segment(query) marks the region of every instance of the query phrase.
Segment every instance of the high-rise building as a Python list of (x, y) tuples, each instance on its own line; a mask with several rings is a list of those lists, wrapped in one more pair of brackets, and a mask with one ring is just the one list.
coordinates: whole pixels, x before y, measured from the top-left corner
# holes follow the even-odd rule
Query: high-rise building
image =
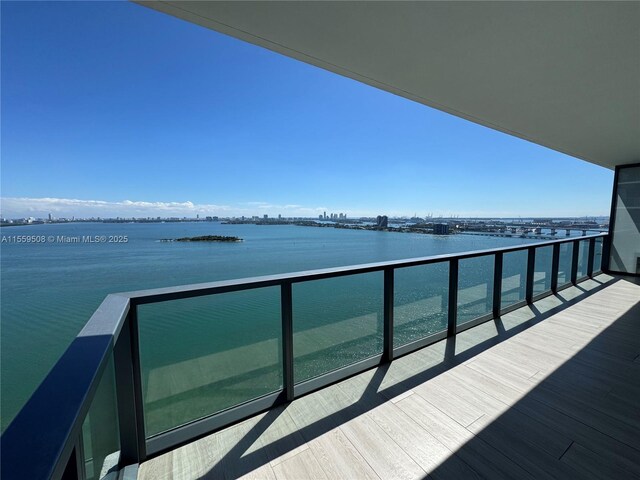
[(445, 223), (437, 223), (433, 225), (433, 233), (437, 235), (448, 235), (449, 233), (449, 225)]
[(376, 219), (377, 224), (375, 225), (379, 228), (388, 228), (388, 217), (385, 215), (378, 215)]

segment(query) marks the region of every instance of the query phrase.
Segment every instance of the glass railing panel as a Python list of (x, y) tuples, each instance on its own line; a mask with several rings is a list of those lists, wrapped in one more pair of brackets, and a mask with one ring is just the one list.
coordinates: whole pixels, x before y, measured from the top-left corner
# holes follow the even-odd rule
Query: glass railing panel
[(396, 269), (394, 281), (394, 347), (398, 347), (421, 339), (433, 334), (447, 329), (448, 315), (448, 298), (449, 262), (441, 262), (432, 264)]
[(597, 272), (601, 271), (602, 267), (603, 245), (603, 239), (604, 238), (600, 237), (595, 239), (594, 253), (593, 272)]
[(526, 279), (528, 255), (527, 249), (518, 251), (505, 253), (503, 256), (502, 281), (501, 300), (501, 309), (519, 302), (525, 300), (526, 290)]
[(552, 246), (542, 247), (536, 248), (533, 281), (534, 279), (533, 288), (533, 294), (534, 296), (551, 290), (551, 276), (552, 270), (553, 248)]
[(268, 287), (138, 306), (138, 316), (144, 414), (146, 433), (148, 437), (282, 389), (283, 384), (281, 334), (280, 287)]
[(577, 271), (577, 278), (583, 277), (587, 275), (588, 259), (589, 244), (589, 240), (581, 240), (579, 243), (578, 266)]
[(495, 261), (494, 255), (483, 255), (485, 256), (459, 260), (457, 323), (459, 325), (470, 321), (476, 318), (492, 312), (494, 263)]
[(114, 360), (110, 358), (98, 386), (94, 397), (82, 427), (83, 457), (83, 463), (86, 480), (98, 480), (103, 478), (111, 472), (116, 472), (118, 466), (120, 446), (119, 439), (118, 418), (115, 387)]
[(573, 249), (573, 242), (568, 242), (560, 244), (560, 251), (558, 269), (558, 278), (557, 285), (561, 286), (571, 282), (571, 272)]
[(383, 272), (368, 273), (297, 283), (292, 284), (293, 312), (293, 322), (294, 382), (298, 383), (382, 353), (383, 329)]

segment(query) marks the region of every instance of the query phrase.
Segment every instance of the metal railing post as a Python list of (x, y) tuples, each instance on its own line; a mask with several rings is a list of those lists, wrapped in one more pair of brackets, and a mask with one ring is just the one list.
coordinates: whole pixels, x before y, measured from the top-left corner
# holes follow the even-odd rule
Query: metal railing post
[(290, 281), (286, 281), (281, 284), (281, 301), (282, 323), (282, 338), (283, 378), (283, 385), (285, 398), (287, 402), (294, 400), (293, 341), (293, 325), (292, 302), (292, 285)]
[(531, 304), (533, 300), (534, 281), (535, 267), (535, 260), (536, 252), (535, 247), (530, 247), (528, 250), (527, 264), (526, 279), (525, 293), (525, 297), (527, 304)]
[(503, 252), (499, 252), (495, 254), (494, 268), (493, 291), (493, 306), (492, 310), (494, 318), (499, 318), (501, 309), (502, 286), (503, 258)]
[(572, 242), (573, 248), (572, 254), (571, 275), (571, 283), (576, 286), (577, 280), (577, 274), (579, 258), (579, 252), (580, 240), (575, 240)]
[(59, 480), (85, 480), (86, 477), (84, 467), (83, 456), (81, 452), (82, 448), (82, 435), (81, 433), (78, 439), (77, 439), (74, 447), (68, 460), (65, 468)]
[(113, 351), (114, 359), (117, 405), (121, 452), (119, 464), (120, 468), (128, 465), (142, 463), (146, 458), (146, 439), (145, 435), (140, 375), (140, 362), (137, 317), (137, 307), (132, 303)]
[(449, 299), (448, 304), (448, 321), (447, 336), (451, 337), (456, 335), (458, 290), (458, 276), (459, 262), (457, 258), (455, 258), (450, 260), (449, 265), (449, 290), (448, 295)]
[(595, 249), (596, 240), (595, 238), (591, 238), (590, 240), (589, 238), (588, 254), (587, 273), (588, 277), (592, 278), (593, 276)]
[(552, 258), (551, 279), (551, 290), (553, 294), (557, 293), (558, 289), (559, 258), (560, 256), (560, 244), (553, 244)]
[(383, 316), (384, 320), (383, 337), (383, 355), (382, 362), (391, 362), (393, 359), (393, 340), (394, 318), (394, 268), (384, 268), (384, 311)]
[(609, 271), (612, 234), (610, 233), (602, 238), (601, 261), (601, 265), (600, 270), (605, 273)]
[(614, 174), (609, 220), (608, 235), (603, 238), (603, 243), (601, 265), (601, 270), (605, 273), (610, 273), (611, 253), (615, 232), (615, 225), (617, 217), (619, 177), (622, 166), (619, 165), (615, 167)]

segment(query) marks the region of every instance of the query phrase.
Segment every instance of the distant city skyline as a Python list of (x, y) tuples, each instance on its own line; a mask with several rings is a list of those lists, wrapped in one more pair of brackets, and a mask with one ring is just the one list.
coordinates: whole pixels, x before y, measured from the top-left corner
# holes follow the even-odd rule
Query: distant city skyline
[(395, 216), (528, 217), (535, 216), (558, 217), (608, 216), (613, 172), (554, 151), (478, 125), (129, 2), (2, 2), (2, 167), (0, 212), (4, 217), (89, 216), (136, 217), (215, 215), (222, 216), (255, 215), (316, 217), (325, 211), (358, 216)]
[(301, 217), (316, 218), (325, 216), (329, 220), (333, 214), (337, 220), (341, 214), (351, 218), (366, 217), (375, 217), (380, 214), (392, 217), (416, 217), (505, 218), (538, 218), (607, 217), (609, 213), (577, 215), (573, 214), (552, 215), (533, 211), (519, 212), (497, 212), (489, 213), (468, 211), (460, 212), (416, 209), (412, 212), (375, 211), (371, 210), (355, 211), (338, 207), (333, 209), (326, 207), (308, 207), (293, 204), (279, 205), (256, 201), (236, 206), (205, 204), (196, 204), (192, 202), (156, 202), (130, 201), (112, 202), (96, 200), (63, 199), (53, 198), (1, 198), (0, 203), (0, 214), (4, 218), (48, 218), (50, 214), (55, 218), (118, 218), (194, 217), (214, 216), (223, 217), (247, 217), (267, 215), (271, 218), (284, 217)]

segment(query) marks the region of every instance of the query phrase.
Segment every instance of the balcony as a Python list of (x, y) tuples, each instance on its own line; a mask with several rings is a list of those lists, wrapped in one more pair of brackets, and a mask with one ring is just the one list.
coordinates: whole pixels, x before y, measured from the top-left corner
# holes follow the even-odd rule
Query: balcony
[[(600, 274), (609, 236), (597, 235), (490, 250), (109, 295), (2, 437), (2, 478), (100, 478), (120, 472), (142, 478), (234, 478), (243, 474), (263, 478), (334, 477), (337, 471), (348, 477), (414, 478), (427, 476), (457, 478), (453, 472), (475, 472), (478, 476), (523, 478), (580, 473), (593, 451), (600, 455), (596, 468), (628, 475), (638, 474), (637, 398), (639, 287), (626, 279)], [(245, 305), (260, 306), (260, 318), (245, 316)], [(148, 353), (160, 347), (162, 360)]]
[(507, 478), (638, 478), (640, 474), (637, 398), (640, 381), (638, 326), (640, 285), (604, 274), (408, 355), (271, 410), (142, 464), (138, 473), (141, 479), (176, 478), (407, 478)]
[[(638, 28), (639, 4), (630, 2), (181, 2), (137, 0), (143, 6), (243, 40), (405, 98), (615, 171), (609, 234), (506, 248), (109, 295), (1, 437), (3, 479), (264, 478), (640, 478), (640, 331), (640, 173)], [(453, 187), (455, 179), (437, 178)]]

